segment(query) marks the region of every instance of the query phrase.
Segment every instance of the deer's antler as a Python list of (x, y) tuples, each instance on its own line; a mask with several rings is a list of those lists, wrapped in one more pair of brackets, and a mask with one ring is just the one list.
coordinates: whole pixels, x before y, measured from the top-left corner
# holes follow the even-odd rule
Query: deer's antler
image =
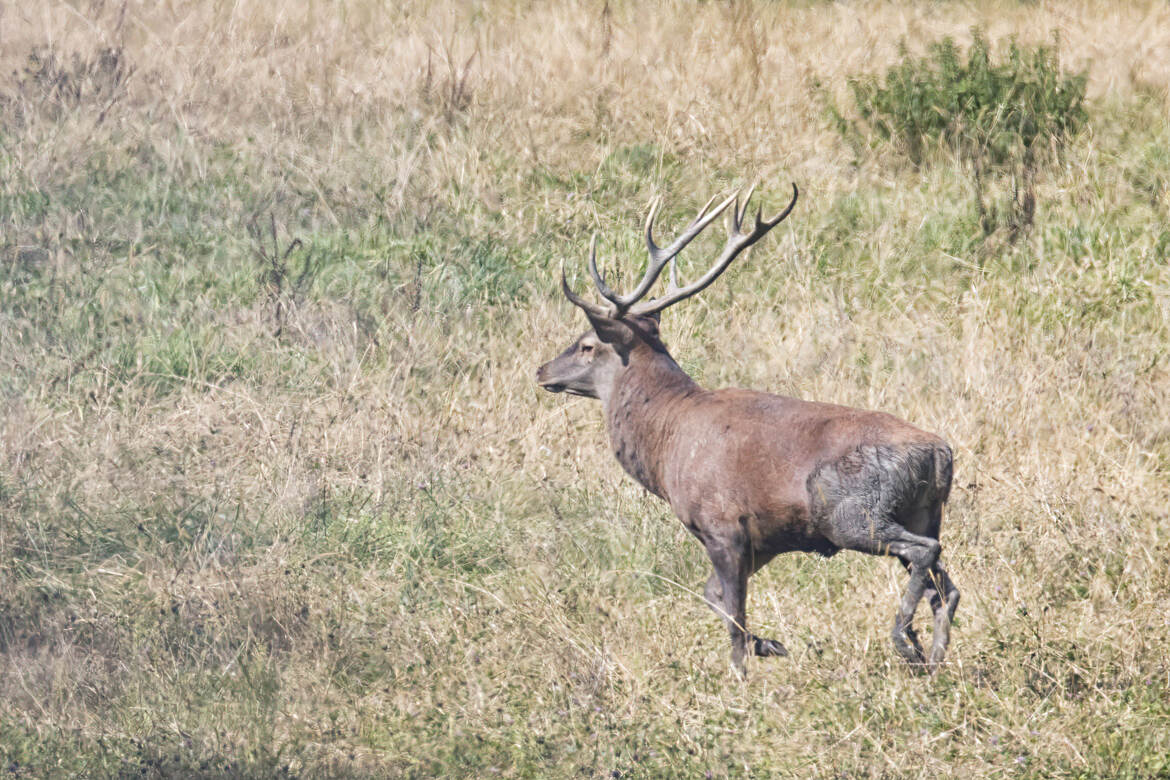
[[(652, 202), (645, 226), (645, 239), (649, 258), (644, 277), (629, 295), (620, 295), (610, 288), (597, 268), (596, 253), (596, 233), (591, 240), (588, 267), (597, 290), (611, 305), (606, 307), (591, 303), (576, 295), (567, 285), (562, 262), (562, 287), (570, 301), (594, 315), (617, 319), (628, 313), (639, 315), (653, 314), (700, 292), (712, 283), (742, 251), (756, 242), (789, 215), (798, 197), (797, 187), (793, 183), (793, 197), (787, 207), (773, 219), (763, 220), (759, 209), (755, 214), (753, 229), (743, 233), (742, 226), (754, 188), (750, 187), (740, 209), (738, 189), (712, 210), (713, 196), (703, 207), (682, 234), (665, 247), (658, 247), (653, 238), (653, 224), (661, 206), (661, 199)], [(721, 254), (711, 268), (696, 282), (682, 287), (678, 285), (674, 260), (681, 251), (733, 203), (735, 207), (728, 216), (728, 239)], [(670, 287), (662, 298), (641, 302), (669, 262), (671, 264)]]

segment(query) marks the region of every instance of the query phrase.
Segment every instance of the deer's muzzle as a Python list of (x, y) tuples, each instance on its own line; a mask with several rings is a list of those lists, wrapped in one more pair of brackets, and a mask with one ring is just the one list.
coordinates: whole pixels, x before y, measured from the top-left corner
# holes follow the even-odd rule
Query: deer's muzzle
[(547, 376), (549, 363), (546, 363), (538, 368), (536, 372), (536, 380), (538, 385), (545, 390), (555, 393), (559, 393), (565, 391), (565, 385), (552, 380)]

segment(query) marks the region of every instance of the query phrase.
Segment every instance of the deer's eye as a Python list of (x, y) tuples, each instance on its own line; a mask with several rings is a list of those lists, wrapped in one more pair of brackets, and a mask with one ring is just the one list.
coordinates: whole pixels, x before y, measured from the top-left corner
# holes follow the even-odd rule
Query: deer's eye
[(593, 350), (593, 345), (589, 344), (581, 344), (580, 347), (580, 352), (583, 354), (590, 354)]

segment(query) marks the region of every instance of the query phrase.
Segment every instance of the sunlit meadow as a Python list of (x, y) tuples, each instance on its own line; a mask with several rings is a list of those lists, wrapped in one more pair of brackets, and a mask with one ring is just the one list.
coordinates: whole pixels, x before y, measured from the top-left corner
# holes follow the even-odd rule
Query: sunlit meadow
[[(7, 777), (564, 777), (1170, 777), (1170, 119), (1170, 8), (1163, 2), (689, 2), (342, 2), (11, 0), (0, 5), (0, 775)], [(665, 197), (659, 232), (677, 231), (708, 196), (756, 180), (766, 209), (782, 207), (794, 181), (803, 194), (792, 216), (705, 293), (664, 315), (664, 337), (682, 366), (707, 386), (737, 385), (891, 412), (949, 439), (957, 474), (942, 533), (945, 559), (962, 595), (947, 668), (931, 679), (902, 666), (887, 638), (904, 573), (893, 559), (784, 555), (751, 580), (748, 619), (793, 654), (750, 662), (746, 683), (728, 673), (726, 631), (698, 596), (709, 570), (702, 551), (661, 502), (645, 494), (613, 461), (597, 403), (541, 393), (532, 374), (586, 326), (557, 288), (561, 259), (581, 290), (590, 233), (598, 232), (605, 261), (628, 283), (645, 259), (638, 226), (652, 197)], [(1035, 222), (1021, 238), (982, 232), (962, 160), (914, 167), (882, 147), (847, 144), (826, 118), (830, 101), (847, 105), (847, 83), (949, 34), (963, 45), (977, 26), (993, 41), (1058, 42), (1062, 67), (1088, 71), (1088, 126), (1037, 176)], [(682, 273), (702, 272), (719, 236), (688, 249)], [(1006, 180), (988, 198), (1012, 197)]]

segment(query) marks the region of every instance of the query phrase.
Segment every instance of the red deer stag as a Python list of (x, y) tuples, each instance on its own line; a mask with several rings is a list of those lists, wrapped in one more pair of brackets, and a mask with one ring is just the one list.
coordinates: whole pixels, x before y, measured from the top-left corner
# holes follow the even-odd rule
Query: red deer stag
[[(597, 270), (595, 234), (587, 266), (605, 305), (580, 298), (567, 283), (562, 262), (562, 288), (567, 298), (584, 312), (592, 327), (561, 354), (537, 370), (537, 382), (543, 389), (600, 399), (617, 460), (645, 489), (667, 501), (687, 529), (702, 543), (715, 570), (705, 586), (705, 599), (725, 620), (731, 639), (731, 663), (741, 675), (748, 646), (758, 656), (787, 655), (783, 644), (747, 632), (745, 606), (748, 578), (777, 554), (796, 550), (831, 556), (841, 549), (898, 557), (911, 575), (894, 620), (891, 640), (899, 654), (911, 664), (936, 670), (944, 659), (959, 593), (939, 562), (941, 514), (952, 480), (952, 453), (945, 441), (887, 414), (739, 389), (704, 390), (677, 365), (659, 337), (659, 312), (704, 290), (744, 251), (789, 215), (798, 198), (796, 186), (787, 209), (769, 221), (757, 210), (752, 229), (743, 231), (751, 190), (740, 208), (738, 191), (711, 210), (712, 198), (677, 239), (660, 249), (651, 236), (659, 203), (653, 204), (644, 227), (649, 264), (638, 286), (628, 296), (615, 293)], [(673, 261), (677, 254), (734, 202), (728, 217), (728, 240), (713, 266), (693, 284), (678, 286)], [(925, 595), (934, 610), (933, 643), (928, 658), (911, 626), (915, 608)], [(672, 264), (670, 288), (663, 297), (642, 302), (668, 262)]]

